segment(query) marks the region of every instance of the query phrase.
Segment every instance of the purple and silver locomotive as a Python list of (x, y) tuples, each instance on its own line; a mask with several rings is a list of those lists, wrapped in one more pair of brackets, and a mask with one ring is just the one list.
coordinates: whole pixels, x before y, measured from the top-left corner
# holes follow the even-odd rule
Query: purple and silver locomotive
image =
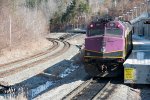
[(132, 27), (128, 22), (114, 21), (105, 22), (99, 21), (101, 22), (97, 21), (96, 22), (92, 22), (88, 25), (87, 30), (87, 38), (86, 36), (85, 41), (84, 58), (85, 70), (88, 74), (92, 76), (109, 77), (115, 76), (122, 72), (123, 72), (123, 63), (129, 54), (132, 50)]

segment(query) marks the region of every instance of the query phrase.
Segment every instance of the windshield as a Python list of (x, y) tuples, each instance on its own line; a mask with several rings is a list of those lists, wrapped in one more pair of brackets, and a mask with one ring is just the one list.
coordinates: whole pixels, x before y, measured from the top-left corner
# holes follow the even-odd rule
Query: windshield
[(106, 32), (106, 34), (118, 35), (122, 35), (122, 30), (118, 28), (114, 28), (108, 29), (107, 27)]
[(104, 33), (104, 29), (92, 29), (88, 30), (88, 36), (103, 35)]

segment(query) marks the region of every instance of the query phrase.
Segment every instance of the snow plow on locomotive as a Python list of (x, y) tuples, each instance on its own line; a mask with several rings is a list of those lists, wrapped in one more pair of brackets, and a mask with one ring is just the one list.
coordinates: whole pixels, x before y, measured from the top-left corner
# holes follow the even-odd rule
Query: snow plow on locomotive
[(108, 21), (110, 22), (104, 21), (105, 22), (99, 21), (101, 22), (92, 22), (88, 25), (87, 30), (87, 38), (86, 36), (85, 41), (84, 58), (85, 70), (90, 76), (107, 77), (112, 77), (117, 76), (122, 73), (123, 75), (123, 64), (128, 55), (131, 53), (132, 49), (132, 27), (129, 23), (125, 22), (117, 21)]

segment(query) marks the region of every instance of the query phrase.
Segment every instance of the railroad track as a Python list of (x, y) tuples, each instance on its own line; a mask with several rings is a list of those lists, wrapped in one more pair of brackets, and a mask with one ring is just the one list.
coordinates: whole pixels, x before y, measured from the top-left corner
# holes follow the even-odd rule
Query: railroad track
[(63, 98), (63, 100), (98, 100), (96, 99), (100, 98), (101, 94), (109, 87), (110, 83), (110, 79), (108, 80), (106, 80), (102, 82), (99, 81), (101, 80), (96, 80), (90, 79), (84, 82), (78, 87), (75, 89), (70, 93)]
[[(70, 48), (70, 44), (67, 42), (64, 41), (62, 43), (63, 43), (63, 48), (61, 50), (57, 50), (57, 52), (53, 52), (53, 51), (55, 51), (55, 49), (57, 49), (60, 46), (60, 41), (57, 40), (52, 40), (53, 43), (53, 46), (47, 50), (47, 51), (40, 53), (36, 55), (34, 55), (27, 58), (24, 58), (24, 59), (20, 59), (21, 60), (14, 61), (6, 64), (1, 65), (0, 68), (1, 70), (0, 70), (0, 78), (3, 78), (3, 77), (9, 76), (16, 73), (24, 70), (28, 68), (35, 67), (37, 65), (41, 63), (43, 63), (51, 59), (55, 58), (61, 55), (63, 53), (66, 52)], [(47, 55), (48, 53), (51, 53), (51, 54), (48, 55), (48, 56), (43, 56), (43, 55)], [(20, 66), (14, 67), (15, 65), (19, 65)], [(42, 58), (40, 59), (41, 56), (43, 56)], [(30, 60), (33, 60), (31, 63)], [(24, 64), (24, 62), (27, 62)], [(52, 51), (53, 53), (51, 53)], [(34, 59), (34, 60), (33, 59)]]
[(18, 60), (12, 61), (8, 63), (0, 64), (0, 69), (3, 69), (5, 65), (5, 68), (13, 64), (18, 63), (24, 62), (24, 61), (33, 59), (41, 56), (48, 53), (49, 52), (58, 48), (59, 44), (58, 41), (53, 40), (49, 40), (51, 41), (53, 45), (48, 49), (45, 51), (41, 52), (37, 54), (32, 55), (28, 57), (23, 58)]

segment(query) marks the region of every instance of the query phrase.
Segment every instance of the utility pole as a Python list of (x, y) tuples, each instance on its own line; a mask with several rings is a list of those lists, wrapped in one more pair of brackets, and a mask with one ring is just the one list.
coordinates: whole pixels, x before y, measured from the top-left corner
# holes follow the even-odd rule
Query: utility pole
[(9, 25), (10, 23), (9, 27), (10, 25), (9, 30), (9, 42), (10, 52), (11, 50), (12, 38), (12, 24), (11, 26), (12, 23), (11, 16), (9, 16), (9, 21), (10, 21)]

